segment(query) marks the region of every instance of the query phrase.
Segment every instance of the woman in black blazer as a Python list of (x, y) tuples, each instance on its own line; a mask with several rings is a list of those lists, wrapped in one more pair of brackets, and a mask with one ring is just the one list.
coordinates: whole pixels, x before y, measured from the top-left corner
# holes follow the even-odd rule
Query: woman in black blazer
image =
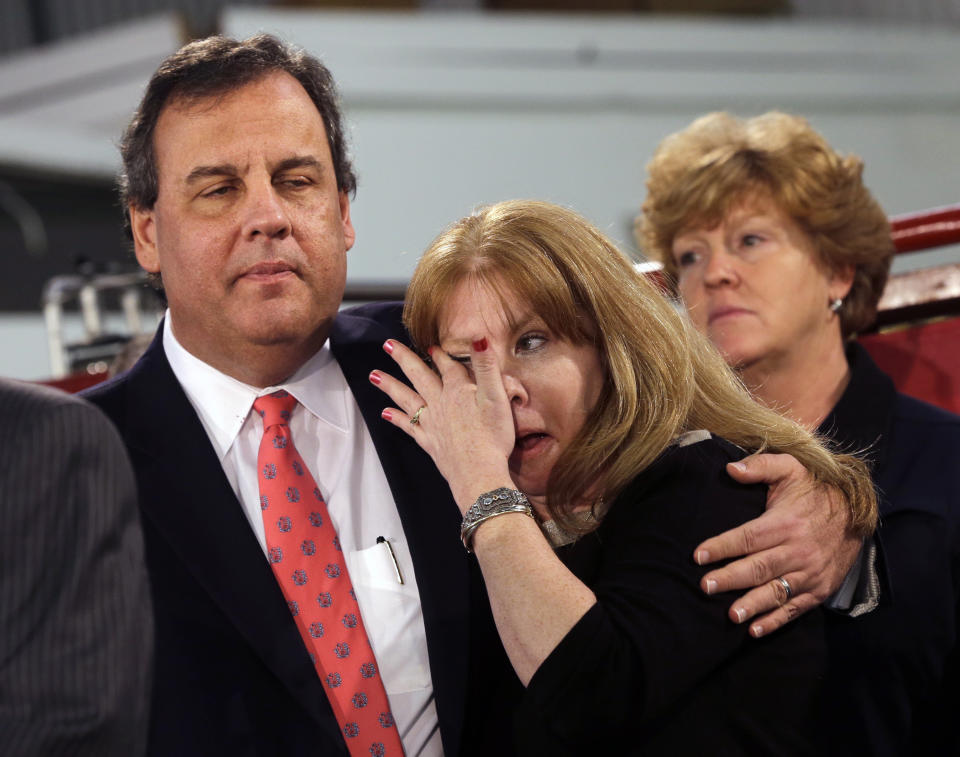
[(415, 344), (428, 351), (436, 372), (397, 341), (385, 345), (412, 382), (415, 390), (377, 371), (371, 377), (398, 405), (383, 414), (431, 453), (464, 515), (460, 538), (478, 557), (501, 641), (522, 688), (487, 675), (491, 688), (474, 693), (475, 706), (497, 712), (506, 702), (515, 719), (515, 744), (521, 754), (673, 754), (704, 750), (722, 754), (813, 753), (813, 709), (823, 674), (822, 615), (813, 611), (782, 632), (756, 642), (727, 616), (728, 597), (703, 595), (698, 586), (705, 571), (693, 561), (694, 546), (713, 533), (742, 523), (763, 511), (764, 491), (730, 482), (724, 468), (750, 450), (790, 452), (823, 482), (844, 490), (864, 533), (872, 529), (876, 504), (864, 464), (852, 457), (830, 455), (804, 429), (752, 401), (713, 349), (603, 235), (578, 215), (546, 202), (514, 201), (488, 207), (450, 227), (424, 253), (408, 289), (405, 320)]
[(863, 606), (880, 605), (862, 619), (829, 615), (830, 674), (823, 699), (825, 748), (836, 753), (956, 755), (960, 749), (952, 704), (960, 694), (957, 648), (960, 569), (960, 418), (896, 392), (892, 382), (851, 337), (873, 322), (894, 250), (886, 215), (862, 181), (862, 161), (839, 154), (802, 118), (775, 112), (744, 121), (713, 112), (663, 141), (649, 166), (648, 194), (638, 228), (645, 252), (662, 260), (696, 326), (711, 339), (757, 398), (847, 450), (863, 450), (878, 488), (881, 526), (861, 560), (878, 562), (883, 582), (859, 600)]

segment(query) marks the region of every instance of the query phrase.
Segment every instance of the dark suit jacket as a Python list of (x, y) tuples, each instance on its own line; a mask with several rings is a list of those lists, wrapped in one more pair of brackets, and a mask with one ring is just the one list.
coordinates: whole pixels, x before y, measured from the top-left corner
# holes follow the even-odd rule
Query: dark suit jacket
[(958, 639), (960, 612), (960, 417), (896, 392), (892, 379), (879, 370), (862, 346), (853, 344), (846, 350), (852, 378), (842, 397), (819, 429), (846, 450), (866, 450), (879, 493), (880, 525), (876, 535), (880, 556), (881, 591), (879, 607), (859, 619), (828, 613), (829, 673), (823, 704), (826, 714), (824, 751), (831, 754), (910, 755), (960, 754), (960, 733), (956, 726), (956, 703), (960, 690)]
[[(166, 360), (159, 331), (156, 339), (134, 369), (87, 395), (112, 418), (125, 440), (137, 475), (156, 619), (156, 666), (149, 754), (177, 756), (346, 754), (343, 737), (278, 586), (200, 422)], [(390, 400), (367, 380), (372, 368), (397, 372), (380, 346), (389, 337), (401, 337), (400, 304), (368, 306), (338, 315), (331, 336), (332, 349), (363, 414), (390, 485), (412, 553), (425, 624), (433, 684), (445, 753), (452, 756), (460, 749), (468, 659), (462, 650), (467, 635), (468, 595), (468, 560), (457, 538), (460, 517), (447, 486), (429, 458), (403, 433), (381, 419), (380, 412)]]
[(142, 755), (146, 737), (152, 626), (133, 476), (121, 442), (111, 424), (88, 403), (48, 388), (0, 380), (0, 619), (0, 754), (21, 757)]
[[(471, 696), (486, 709), (503, 708), (514, 720), (516, 754), (525, 757), (598, 757), (636, 755), (814, 755), (815, 715), (826, 657), (822, 611), (813, 610), (775, 634), (756, 640), (749, 637), (747, 625), (729, 621), (730, 592), (706, 596), (698, 586), (708, 567), (696, 566), (691, 555), (702, 540), (761, 515), (765, 503), (765, 487), (739, 485), (725, 473), (725, 463), (742, 458), (743, 451), (717, 437), (685, 446), (670, 447), (617, 496), (597, 529), (556, 552), (565, 565), (596, 594), (597, 601), (548, 655), (524, 689), (516, 679), (488, 664), (487, 680), (478, 679)], [(511, 755), (494, 737), (478, 755)]]

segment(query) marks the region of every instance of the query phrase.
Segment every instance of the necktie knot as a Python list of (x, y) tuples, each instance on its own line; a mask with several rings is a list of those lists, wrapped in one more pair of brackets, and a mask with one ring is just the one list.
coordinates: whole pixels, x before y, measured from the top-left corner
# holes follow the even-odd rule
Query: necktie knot
[(298, 401), (295, 397), (284, 390), (279, 390), (271, 394), (257, 398), (253, 403), (253, 407), (263, 418), (264, 429), (280, 424), (288, 424), (291, 413)]

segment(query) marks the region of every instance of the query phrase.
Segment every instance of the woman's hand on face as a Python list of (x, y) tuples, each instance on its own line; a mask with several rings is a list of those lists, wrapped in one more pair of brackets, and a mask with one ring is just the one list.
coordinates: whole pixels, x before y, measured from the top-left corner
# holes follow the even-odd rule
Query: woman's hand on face
[(454, 360), (438, 347), (431, 348), (430, 353), (439, 375), (432, 370), (411, 350), (395, 340), (389, 340), (383, 345), (413, 385), (413, 389), (390, 375), (379, 371), (372, 372), (369, 379), (390, 397), (397, 406), (384, 409), (382, 417), (411, 436), (429, 454), (448, 483), (461, 511), (465, 511), (481, 493), (503, 486), (513, 487), (509, 474), (508, 459), (514, 447), (515, 435), (513, 417), (497, 363), (485, 339), (473, 342), (470, 355), (473, 378), (466, 366)]

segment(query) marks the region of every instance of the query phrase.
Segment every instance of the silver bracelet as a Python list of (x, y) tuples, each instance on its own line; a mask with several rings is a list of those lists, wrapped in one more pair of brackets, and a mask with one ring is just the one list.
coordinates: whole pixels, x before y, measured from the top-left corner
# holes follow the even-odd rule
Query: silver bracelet
[(525, 495), (518, 490), (502, 487), (495, 490), (482, 494), (466, 512), (461, 525), (461, 539), (466, 551), (471, 552), (472, 540), (474, 532), (480, 524), (489, 519), (507, 513), (523, 513), (534, 519), (533, 511)]

